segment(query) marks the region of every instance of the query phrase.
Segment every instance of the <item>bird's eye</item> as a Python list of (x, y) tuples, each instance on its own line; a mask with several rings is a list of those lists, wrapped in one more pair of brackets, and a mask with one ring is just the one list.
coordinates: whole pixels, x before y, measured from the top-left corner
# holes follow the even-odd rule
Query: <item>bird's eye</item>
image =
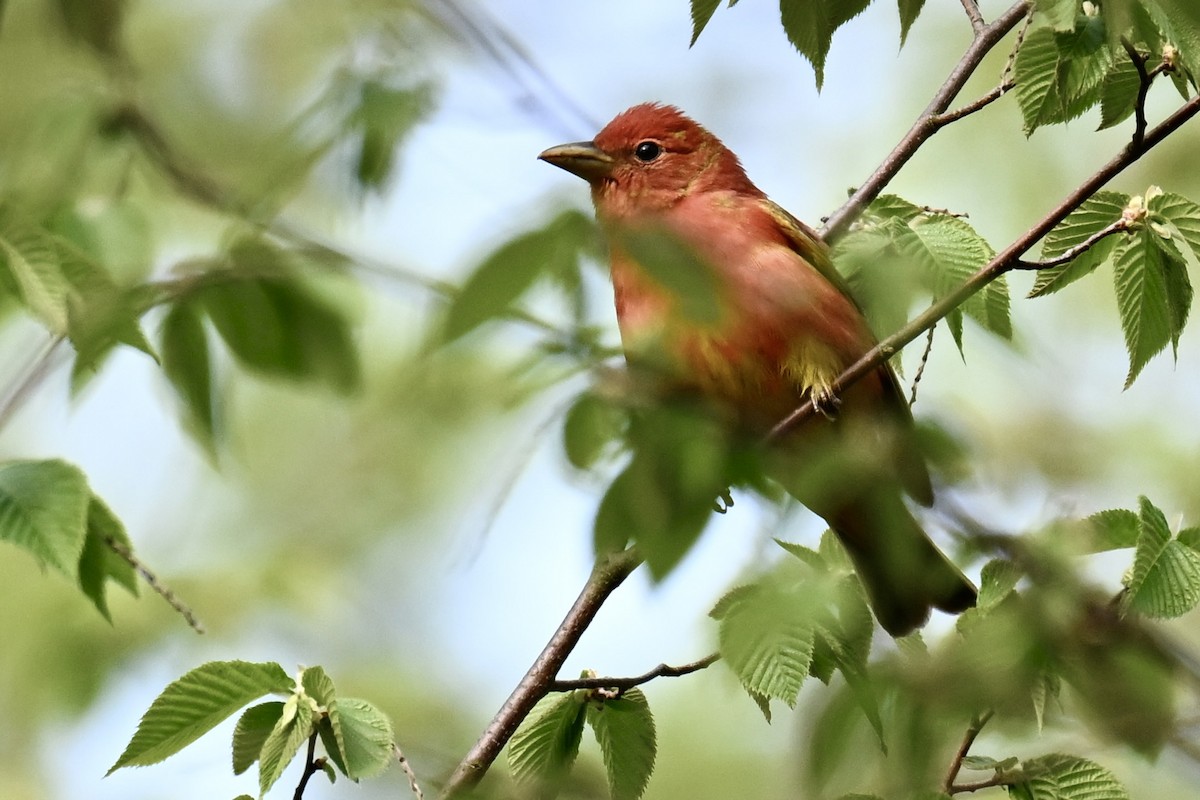
[(661, 146), (656, 142), (647, 140), (639, 143), (635, 148), (634, 153), (635, 157), (643, 162), (650, 162), (658, 158), (662, 151)]

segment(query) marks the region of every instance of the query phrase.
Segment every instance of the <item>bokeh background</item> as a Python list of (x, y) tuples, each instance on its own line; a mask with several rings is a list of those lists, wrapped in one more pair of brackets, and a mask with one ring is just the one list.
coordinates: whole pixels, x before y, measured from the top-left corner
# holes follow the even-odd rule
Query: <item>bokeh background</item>
[[(81, 13), (82, 0), (0, 2), (0, 192), (86, 236), (122, 281), (165, 275), (235, 237), (246, 224), (181, 191), (124, 136), (105, 131), (99, 121), (122, 101), (143, 108), (192, 167), (286, 228), (354, 256), (356, 265), (324, 287), (356, 319), (366, 381), (354, 397), (227, 370), (222, 434), (214, 456), (192, 440), (159, 367), (142, 353), (119, 350), (78, 397), (70, 397), (66, 348), (50, 349), (43, 329), (6, 306), (0, 337), (0, 387), (13, 410), (0, 427), (0, 458), (61, 457), (77, 463), (127, 527), (141, 557), (197, 612), (209, 631), (198, 637), (157, 597), (114, 595), (110, 625), (66, 582), (11, 546), (0, 553), (0, 798), (228, 798), (256, 788), (255, 776), (229, 774), (229, 723), (162, 765), (104, 777), (152, 699), (171, 680), (206, 660), (235, 658), (324, 665), (342, 693), (369, 698), (393, 716), (399, 741), (430, 793), (483, 728), (573, 600), (589, 569), (591, 520), (604, 482), (572, 472), (561, 453), (561, 411), (588, 379), (530, 359), (531, 331), (502, 323), (430, 357), (425, 346), (444, 300), (428, 281), (459, 281), (495, 247), (566, 207), (588, 208), (583, 184), (534, 159), (548, 145), (589, 138), (614, 113), (644, 99), (676, 103), (725, 139), (763, 190), (798, 216), (815, 224), (867, 176), (913, 121), (969, 41), (970, 28), (958, 2), (931, 0), (901, 49), (895, 4), (879, 2), (836, 34), (820, 94), (809, 66), (786, 42), (774, 3), (747, 2), (719, 11), (693, 48), (688, 3), (632, 0), (526, 1), (105, 0), (111, 16)], [(1057, 296), (1026, 302), (1031, 277), (1013, 277), (1014, 342), (968, 328), (965, 359), (945, 336), (938, 337), (915, 411), (957, 434), (969, 454), (957, 497), (990, 526), (1013, 533), (1150, 495), (1176, 525), (1200, 521), (1200, 333), (1185, 333), (1176, 365), (1166, 353), (1122, 392), (1127, 364), (1107, 270)], [(935, 136), (891, 187), (914, 202), (961, 211), (999, 250), (1124, 144), (1127, 131), (1094, 132), (1094, 115), (1026, 137), (1010, 97)], [(812, 543), (822, 526), (741, 498), (674, 575), (656, 587), (638, 573), (606, 606), (565, 669), (625, 675), (702, 657), (716, 645), (710, 604), (769, 555), (771, 535)], [(822, 698), (816, 682), (769, 726), (722, 667), (647, 687), (659, 726), (659, 764), (647, 797), (794, 797), (800, 791), (807, 729)], [(369, 80), (407, 97), (391, 166), (374, 186), (360, 180), (351, 107)], [(1114, 188), (1141, 194), (1151, 184), (1200, 198), (1200, 126), (1192, 124), (1119, 179)], [(1096, 753), (1143, 797), (1185, 797), (1200, 773), (1176, 754), (1153, 763), (1071, 741)], [(364, 785), (311, 785), (310, 798), (404, 796), (405, 778), (397, 771)], [(617, 341), (602, 271), (594, 270), (590, 314)], [(968, 100), (997, 84), (1008, 49), (1001, 46), (963, 93)], [(602, 776), (594, 744), (585, 744), (581, 785)], [(533, 294), (528, 306), (550, 319), (564, 314), (554, 297)], [(1152, 120), (1178, 102), (1168, 86), (1150, 95)], [(1050, 728), (1028, 753), (1057, 750), (1065, 735)], [(1115, 589), (1121, 572), (1098, 564), (1095, 578)], [(296, 783), (295, 764), (274, 792), (284, 797)], [(981, 2), (989, 19), (1009, 4)], [(114, 19), (112, 31), (86, 20)]]

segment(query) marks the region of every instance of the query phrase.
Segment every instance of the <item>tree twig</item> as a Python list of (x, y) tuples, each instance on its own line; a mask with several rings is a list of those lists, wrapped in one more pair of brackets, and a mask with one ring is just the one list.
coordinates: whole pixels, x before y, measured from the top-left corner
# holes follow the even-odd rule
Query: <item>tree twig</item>
[(986, 27), (986, 23), (982, 15), (978, 6), (977, 0), (961, 0), (964, 9), (970, 21), (973, 30), (978, 34), (982, 29)]
[(42, 348), (30, 361), (23, 376), (15, 380), (12, 389), (0, 404), (0, 429), (4, 428), (32, 393), (59, 363), (54, 357), (67, 337), (61, 335), (50, 338)]
[(914, 407), (917, 397), (918, 387), (925, 371), (931, 354), (936, 327), (935, 325), (929, 328), (925, 345), (918, 368), (913, 378), (911, 385), (909, 403), (910, 408)]
[(305, 765), (302, 775), (293, 795), (293, 800), (302, 800), (305, 789), (312, 775), (321, 770), (322, 766), (321, 762), (315, 758), (315, 751), (318, 734), (318, 731), (314, 729), (308, 740)]
[(707, 668), (721, 658), (717, 652), (699, 660), (679, 666), (673, 666), (663, 663), (640, 675), (632, 677), (606, 677), (584, 678), (569, 680), (553, 680), (547, 689), (551, 692), (565, 692), (580, 689), (612, 689), (623, 691), (649, 682), (660, 677), (681, 677)]
[[(840, 394), (850, 385), (874, 369), (985, 286), (1015, 267), (1021, 256), (1092, 195), (1155, 146), (1200, 112), (1200, 94), (1187, 101), (1165, 120), (1147, 133), (1141, 147), (1134, 147), (1131, 143), (1004, 250), (952, 292), (935, 302), (925, 311), (895, 333), (885, 338), (839, 375), (830, 388), (836, 394)], [(774, 426), (765, 438), (766, 443), (774, 442), (814, 415), (817, 409), (809, 398), (790, 414)]]
[(1122, 217), (1089, 237), (1084, 241), (1070, 248), (1054, 258), (1037, 261), (1015, 260), (1011, 269), (1018, 270), (1039, 271), (1060, 266), (1068, 263), (1097, 244), (1101, 240), (1116, 233), (1129, 230), (1130, 224), (1129, 220)]
[(397, 763), (408, 779), (410, 791), (417, 800), (424, 800), (424, 796), (415, 773), (407, 759), (399, 746), (393, 743), (393, 750)]
[(973, 718), (967, 729), (951, 763), (943, 783), (943, 790), (947, 793), (953, 793), (954, 783), (962, 767), (963, 762), (980, 733), (994, 715), (994, 710), (989, 710)]
[(1131, 144), (1132, 148), (1140, 148), (1144, 142), (1147, 125), (1145, 106), (1149, 88), (1153, 80), (1153, 76), (1146, 70), (1146, 62), (1149, 57), (1139, 53), (1127, 37), (1122, 36), (1120, 40), (1124, 49), (1134, 66), (1139, 78), (1139, 87), (1135, 105), (1135, 130), (1132, 137)]
[(444, 799), (457, 796), (477, 785), (522, 721), (540, 699), (546, 695), (560, 668), (609, 595), (643, 562), (636, 549), (630, 548), (620, 553), (600, 558), (575, 602), (542, 651), (484, 731), (480, 738), (455, 769), (443, 788), (440, 797)]
[(1006, 80), (992, 90), (974, 101), (952, 111), (947, 111), (936, 115), (931, 118), (931, 123), (939, 129), (956, 121), (979, 111), (999, 99), (1016, 85), (1010, 80)]
[(947, 111), (951, 103), (986, 56), (1004, 36), (1026, 16), (1029, 6), (1027, 0), (1020, 0), (992, 22), (977, 31), (972, 42), (928, 105), (907, 133), (875, 171), (851, 196), (844, 204), (830, 215), (820, 234), (830, 244), (846, 233), (852, 223), (929, 138), (940, 129), (935, 119)]
[(183, 602), (169, 587), (160, 581), (155, 574), (122, 543), (111, 536), (106, 536), (105, 541), (110, 549), (128, 563), (151, 588), (157, 594), (173, 609), (182, 616), (187, 623), (196, 633), (201, 634), (205, 633), (205, 627), (188, 605)]
[(972, 783), (958, 784), (948, 787), (945, 793), (949, 794), (970, 793), (988, 788), (1012, 785), (1015, 780), (1010, 776), (1002, 774), (997, 774), (991, 778), (981, 781)]

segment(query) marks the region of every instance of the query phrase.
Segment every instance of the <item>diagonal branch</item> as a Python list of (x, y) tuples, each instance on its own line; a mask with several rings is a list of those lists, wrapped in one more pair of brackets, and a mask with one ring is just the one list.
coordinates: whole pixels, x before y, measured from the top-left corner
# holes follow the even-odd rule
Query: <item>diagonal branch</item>
[(986, 27), (986, 23), (980, 11), (977, 0), (960, 0), (969, 19), (973, 29), (977, 34)]
[[(836, 395), (873, 370), (984, 287), (1019, 264), (1021, 256), (1053, 229), (1061, 221), (1102, 187), (1200, 112), (1200, 94), (1179, 107), (1170, 117), (1148, 132), (1140, 146), (1131, 143), (1004, 250), (952, 292), (940, 299), (898, 331), (880, 342), (844, 371), (832, 384), (831, 389)], [(808, 400), (774, 426), (764, 439), (768, 442), (774, 442), (816, 414), (816, 408), (812, 400)]]
[(549, 692), (565, 692), (581, 689), (614, 689), (622, 691), (647, 683), (659, 677), (681, 677), (707, 668), (720, 659), (719, 653), (713, 653), (699, 660), (676, 667), (661, 663), (656, 667), (640, 675), (633, 677), (599, 677), (552, 681), (548, 688)]
[(994, 711), (990, 710), (973, 718), (966, 731), (943, 782), (943, 793), (952, 794), (955, 787), (955, 781), (962, 767), (963, 763), (975, 741), (986, 725), (994, 715)]
[(549, 692), (559, 670), (609, 595), (643, 562), (636, 549), (630, 548), (620, 553), (600, 558), (577, 599), (542, 651), (470, 751), (458, 765), (444, 786), (440, 796), (443, 800), (463, 794), (478, 784), (523, 720), (541, 698)]
[(830, 244), (845, 234), (851, 224), (930, 137), (946, 124), (938, 121), (986, 56), (1028, 13), (1029, 5), (1025, 0), (1020, 0), (991, 23), (978, 29), (972, 42), (934, 97), (908, 132), (865, 183), (860, 186), (843, 205), (831, 214), (820, 234)]
[(1129, 219), (1122, 217), (1092, 235), (1082, 242), (1070, 248), (1054, 258), (1037, 261), (1027, 261), (1019, 259), (1012, 264), (1012, 269), (1038, 271), (1061, 266), (1068, 263), (1097, 244), (1101, 240), (1119, 232), (1129, 231), (1130, 225)]

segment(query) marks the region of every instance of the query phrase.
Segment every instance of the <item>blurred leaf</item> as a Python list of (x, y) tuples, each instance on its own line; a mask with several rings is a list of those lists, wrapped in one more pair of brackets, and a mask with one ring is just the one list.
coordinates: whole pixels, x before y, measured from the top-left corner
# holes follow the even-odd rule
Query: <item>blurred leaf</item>
[(357, 130), (361, 138), (356, 168), (357, 179), (362, 187), (378, 192), (385, 187), (394, 170), (396, 153), (402, 142), (419, 120), (429, 112), (432, 106), (432, 88), (427, 85), (410, 88), (396, 88), (376, 80), (366, 80), (361, 85), (359, 103), (349, 121), (349, 128)]
[(1109, 770), (1083, 758), (1060, 754), (1053, 754), (1023, 762), (1022, 768), (1027, 777), (1025, 781), (1010, 788), (1009, 793), (1024, 800), (1129, 800), (1129, 794)]
[(901, 46), (905, 45), (907, 37), (912, 25), (916, 20), (922, 10), (925, 0), (898, 0), (901, 26)]
[(73, 36), (85, 42), (99, 53), (106, 56), (115, 56), (119, 54), (121, 32), (126, 5), (125, 0), (55, 0), (67, 31)]
[(14, 229), (9, 225), (0, 230), (0, 253), (3, 257), (5, 276), (15, 289), (16, 296), (29, 311), (43, 322), (53, 335), (66, 335), (68, 328), (68, 301), (70, 285), (62, 271), (58, 255), (49, 244), (30, 232)]
[(1130, 368), (1125, 384), (1127, 389), (1149, 360), (1164, 349), (1179, 333), (1175, 323), (1177, 311), (1173, 309), (1168, 287), (1167, 270), (1184, 266), (1168, 263), (1169, 257), (1153, 240), (1157, 235), (1146, 226), (1120, 245), (1114, 258), (1114, 278), (1122, 327), (1130, 360)]
[(109, 539), (131, 552), (133, 548), (123, 525), (101, 499), (93, 494), (88, 504), (86, 541), (79, 562), (79, 583), (84, 594), (91, 599), (99, 612), (111, 622), (106, 596), (107, 582), (111, 579), (128, 590), (132, 595), (137, 596), (137, 577), (131, 565), (114, 551), (109, 543)]
[(207, 662), (192, 670), (166, 687), (143, 716), (133, 737), (107, 774), (125, 766), (142, 766), (157, 763), (178, 752), (243, 706), (265, 694), (291, 692), (292, 681), (279, 665), (273, 662), (257, 663), (239, 661)]
[[(88, 510), (92, 496), (85, 477), (77, 467), (60, 460), (30, 461), (0, 462), (0, 540), (7, 540), (29, 551), (43, 564), (53, 567), (72, 579), (82, 579), (79, 573), (80, 564), (88, 534)], [(89, 573), (93, 565), (89, 561)]]
[[(1047, 260), (1056, 258), (1084, 242), (1104, 228), (1120, 219), (1131, 198), (1128, 194), (1100, 190), (1069, 215), (1045, 237), (1042, 247), (1042, 257)], [(1053, 293), (1090, 273), (1107, 260), (1123, 237), (1115, 235), (1106, 237), (1065, 265), (1038, 271), (1034, 286), (1028, 296), (1032, 298)]]
[(612, 699), (605, 698), (597, 702), (595, 698), (588, 705), (587, 720), (594, 732), (601, 749), (613, 800), (636, 800), (642, 796), (653, 771), (657, 746), (654, 720), (645, 697), (641, 690), (635, 687)]
[(583, 693), (569, 692), (543, 698), (516, 731), (508, 745), (508, 758), (515, 780), (528, 786), (551, 788), (560, 784), (572, 766), (578, 753), (584, 725), (586, 710)]
[(1127, 584), (1128, 591), (1123, 598), (1125, 608), (1151, 617), (1162, 618), (1178, 617), (1195, 607), (1200, 600), (1200, 553), (1173, 539), (1165, 517), (1146, 497), (1140, 497), (1140, 528), (1134, 565)]
[(207, 336), (198, 305), (185, 299), (173, 304), (163, 321), (160, 334), (163, 370), (182, 402), (192, 430), (207, 447), (213, 447), (217, 425), (214, 400), (212, 366)]
[(591, 392), (585, 392), (577, 397), (568, 410), (564, 419), (563, 438), (564, 450), (570, 463), (578, 469), (589, 469), (620, 440), (628, 425), (628, 413), (604, 397)]
[(394, 735), (391, 721), (385, 714), (370, 702), (358, 698), (338, 697), (335, 702), (344, 744), (345, 773), (353, 780), (377, 775), (391, 763), (394, 752)]
[(1035, 0), (1034, 7), (1045, 16), (1048, 24), (1057, 31), (1071, 31), (1075, 26), (1076, 16), (1079, 9), (1079, 0)]
[(692, 35), (689, 46), (693, 46), (720, 4), (721, 0), (691, 0)]
[(780, 5), (782, 24), (790, 42), (813, 65), (818, 92), (823, 86), (824, 68), (834, 32), (843, 24), (856, 16), (870, 5), (871, 0), (781, 0)]
[(280, 719), (284, 708), (284, 703), (280, 701), (271, 701), (247, 708), (238, 720), (233, 734), (232, 753), (234, 774), (242, 774), (259, 759), (264, 744)]
[(714, 268), (682, 239), (662, 229), (622, 231), (618, 242), (654, 282), (660, 285), (673, 300), (678, 313), (687, 324), (708, 325), (719, 322), (722, 309), (719, 304), (720, 288)]
[(306, 740), (313, 734), (313, 709), (309, 703), (302, 695), (292, 694), (284, 704), (282, 713), (262, 745), (259, 757), (259, 776), (260, 794), (264, 794), (275, 784)]
[(1141, 524), (1137, 513), (1124, 509), (1115, 509), (1098, 512), (1089, 516), (1085, 522), (1088, 531), (1094, 537), (1090, 552), (1100, 552), (1116, 549), (1132, 548), (1137, 546)]

